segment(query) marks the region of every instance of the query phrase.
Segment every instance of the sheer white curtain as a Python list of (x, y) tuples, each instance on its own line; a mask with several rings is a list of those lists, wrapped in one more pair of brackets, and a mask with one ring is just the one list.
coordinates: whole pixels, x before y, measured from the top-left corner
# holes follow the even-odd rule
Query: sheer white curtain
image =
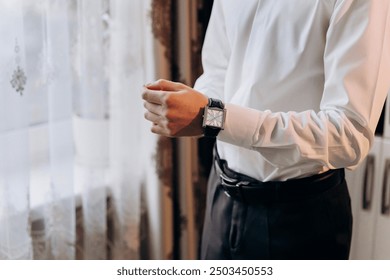
[(39, 1), (19, 0), (0, 0), (0, 37), (2, 41), (0, 48), (0, 259), (104, 259), (108, 258), (137, 259), (140, 253), (140, 203), (141, 187), (156, 183), (153, 165), (155, 138), (149, 131), (148, 125), (143, 119), (143, 109), (140, 93), (142, 84), (153, 79), (154, 68), (153, 47), (149, 25), (150, 0), (43, 0)]
[(2, 50), (0, 58), (1, 67), (0, 84), (1, 89), (0, 116), (0, 221), (1, 226), (0, 235), (0, 250), (1, 258), (28, 258), (32, 256), (28, 222), (29, 218), (28, 183), (29, 179), (28, 168), (28, 104), (25, 95), (26, 64), (25, 60), (23, 28), (21, 4), (18, 0), (11, 4), (7, 1), (1, 1), (0, 34), (2, 41)]

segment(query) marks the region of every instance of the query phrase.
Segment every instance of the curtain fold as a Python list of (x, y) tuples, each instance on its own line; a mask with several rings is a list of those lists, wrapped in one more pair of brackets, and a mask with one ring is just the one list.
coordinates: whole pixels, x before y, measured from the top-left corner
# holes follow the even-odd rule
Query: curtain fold
[(73, 259), (75, 256), (75, 248), (70, 245), (75, 243), (75, 207), (73, 173), (73, 144), (72, 121), (73, 107), (72, 109), (71, 79), (71, 62), (69, 50), (68, 9), (67, 3), (63, 1), (47, 1), (45, 8), (45, 29), (46, 39), (44, 47), (45, 62), (43, 66), (45, 70), (48, 107), (49, 167), (50, 166), (49, 172), (51, 176), (49, 197), (50, 201), (45, 212), (46, 216), (47, 231), (46, 235), (50, 241), (51, 254), (54, 259)]
[(108, 11), (104, 0), (78, 0), (76, 8), (77, 16), (77, 30), (74, 47), (76, 56), (74, 60), (78, 70), (77, 74), (78, 90), (75, 97), (76, 111), (74, 117), (75, 149), (76, 163), (76, 186), (81, 192), (83, 210), (84, 234), (84, 259), (106, 259), (106, 234), (107, 230), (106, 211), (107, 194), (109, 165), (108, 144), (109, 122), (108, 99), (109, 94), (107, 85), (108, 83), (106, 58), (107, 52), (105, 48), (105, 31), (109, 32), (104, 20), (108, 17)]
[(2, 46), (2, 52), (0, 56), (1, 73), (0, 82), (1, 87), (0, 118), (0, 220), (1, 227), (0, 236), (0, 259), (30, 259), (32, 255), (31, 239), (29, 233), (29, 178), (28, 163), (29, 159), (28, 138), (28, 104), (25, 98), (27, 81), (23, 21), (23, 1), (15, 1), (11, 4), (7, 1), (1, 0), (0, 7), (2, 14), (0, 21), (0, 35), (3, 39)]
[[(117, 259), (138, 259), (140, 255), (140, 237), (139, 230), (141, 205), (140, 188), (145, 182), (145, 171), (150, 165), (142, 166), (142, 163), (150, 163), (151, 151), (144, 150), (145, 136), (150, 137), (150, 133), (145, 135), (145, 124), (143, 120), (143, 105), (140, 94), (147, 77), (145, 45), (146, 35), (144, 27), (146, 23), (145, 8), (148, 1), (128, 1), (112, 0), (110, 7), (111, 43), (110, 56), (110, 150), (113, 186), (112, 190), (113, 200), (116, 207), (115, 212), (117, 219), (115, 226), (116, 235), (114, 239), (113, 256)], [(129, 211), (131, 205), (132, 212)]]

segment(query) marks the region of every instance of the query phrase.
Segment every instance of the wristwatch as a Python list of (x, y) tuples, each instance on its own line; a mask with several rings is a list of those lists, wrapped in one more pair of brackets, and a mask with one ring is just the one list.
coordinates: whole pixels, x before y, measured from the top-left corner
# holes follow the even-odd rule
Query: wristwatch
[(224, 104), (221, 100), (210, 98), (209, 97), (208, 104), (204, 110), (203, 120), (204, 136), (209, 137), (216, 137), (220, 131), (224, 129), (224, 125), (226, 116), (226, 110)]

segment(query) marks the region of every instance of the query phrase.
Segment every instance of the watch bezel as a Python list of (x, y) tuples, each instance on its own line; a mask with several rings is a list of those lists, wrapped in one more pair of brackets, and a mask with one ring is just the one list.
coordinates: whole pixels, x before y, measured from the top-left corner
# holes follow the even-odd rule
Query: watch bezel
[[(206, 106), (204, 110), (203, 124), (201, 125), (205, 128), (206, 127), (217, 128), (223, 130), (224, 128), (225, 121), (226, 115), (226, 110), (224, 107), (223, 109), (218, 107), (212, 107)], [(208, 111), (217, 111), (222, 112), (222, 117), (221, 126), (215, 126), (207, 124), (207, 121)]]

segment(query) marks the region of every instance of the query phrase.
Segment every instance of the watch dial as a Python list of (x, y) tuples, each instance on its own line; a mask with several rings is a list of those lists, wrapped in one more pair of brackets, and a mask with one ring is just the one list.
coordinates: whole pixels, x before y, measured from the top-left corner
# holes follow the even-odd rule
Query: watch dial
[(207, 112), (207, 116), (206, 125), (209, 126), (218, 127), (222, 127), (223, 117), (223, 111), (219, 110), (215, 110), (209, 109)]

